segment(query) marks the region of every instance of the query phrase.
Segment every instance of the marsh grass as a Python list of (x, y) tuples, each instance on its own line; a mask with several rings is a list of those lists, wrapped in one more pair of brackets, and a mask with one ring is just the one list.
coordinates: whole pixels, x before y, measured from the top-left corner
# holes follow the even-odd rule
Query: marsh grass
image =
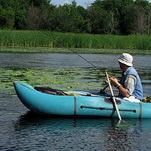
[[(100, 51), (100, 49), (113, 49), (112, 54), (115, 49), (122, 49), (139, 50), (151, 50), (151, 36), (147, 35), (131, 35), (127, 36), (117, 35), (102, 35), (82, 34), (66, 33), (62, 33), (47, 31), (32, 31), (22, 30), (24, 31), (16, 30), (0, 30), (0, 46), (7, 47), (20, 47), (25, 48), (30, 47), (55, 48), (84, 48), (82, 49), (86, 51), (89, 49)], [(49, 53), (49, 49), (48, 49), (44, 51), (48, 51)], [(67, 53), (69, 51), (66, 49)], [(32, 49), (31, 52), (33, 51)]]

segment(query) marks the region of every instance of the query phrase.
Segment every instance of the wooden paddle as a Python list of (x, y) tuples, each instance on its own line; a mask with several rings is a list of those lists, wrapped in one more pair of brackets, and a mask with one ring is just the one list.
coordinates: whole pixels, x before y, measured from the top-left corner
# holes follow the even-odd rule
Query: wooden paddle
[(110, 90), (113, 100), (114, 105), (117, 113), (118, 115), (119, 120), (121, 121), (122, 120), (121, 117), (117, 104), (113, 91), (109, 78), (109, 76), (107, 72), (105, 72), (106, 77)]

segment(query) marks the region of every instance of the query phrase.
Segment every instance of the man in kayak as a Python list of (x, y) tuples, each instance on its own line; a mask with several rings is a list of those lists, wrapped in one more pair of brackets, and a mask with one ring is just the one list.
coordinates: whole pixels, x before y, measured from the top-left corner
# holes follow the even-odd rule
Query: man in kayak
[(140, 78), (136, 70), (134, 69), (133, 64), (133, 58), (130, 54), (126, 53), (123, 53), (118, 60), (120, 67), (123, 71), (122, 76), (119, 83), (116, 78), (114, 78), (110, 77), (110, 80), (113, 85), (119, 90), (119, 96), (124, 98), (125, 99), (129, 101), (136, 102), (140, 102), (142, 100), (143, 96), (143, 90)]

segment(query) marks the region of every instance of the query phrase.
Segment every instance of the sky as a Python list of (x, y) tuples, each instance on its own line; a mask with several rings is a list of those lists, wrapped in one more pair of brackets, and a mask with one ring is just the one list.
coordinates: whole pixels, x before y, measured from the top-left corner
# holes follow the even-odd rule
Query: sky
[[(96, 0), (76, 0), (78, 6), (79, 5), (80, 5), (86, 8), (88, 6), (90, 6), (88, 5), (92, 3)], [(58, 6), (59, 5), (63, 5), (65, 3), (72, 4), (70, 3), (74, 0), (51, 0), (51, 3)], [(151, 0), (148, 1), (151, 2)]]
[[(78, 5), (80, 5), (84, 7), (90, 6), (88, 5), (92, 3), (96, 0), (76, 0), (77, 4)], [(58, 5), (63, 5), (65, 3), (72, 4), (70, 3), (74, 0), (51, 0), (51, 4)]]

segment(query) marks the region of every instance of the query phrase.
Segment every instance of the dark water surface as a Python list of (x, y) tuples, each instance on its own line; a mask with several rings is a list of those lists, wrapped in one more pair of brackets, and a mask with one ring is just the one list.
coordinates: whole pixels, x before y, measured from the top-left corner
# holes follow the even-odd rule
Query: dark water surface
[[(108, 70), (109, 74), (115, 77), (120, 77), (120, 71), (117, 61), (118, 55), (91, 55), (87, 54), (81, 55), (96, 66), (98, 70), (94, 69), (92, 66), (75, 54), (29, 54), (6, 54), (0, 53), (0, 86), (1, 84), (0, 93), (0, 150), (9, 151), (54, 151), (70, 151), (72, 150), (77, 151), (81, 150), (92, 151), (111, 151), (115, 150), (138, 151), (151, 150), (151, 120), (149, 119), (140, 120), (136, 119), (125, 119), (129, 126), (124, 125), (120, 127), (115, 127), (117, 120), (101, 118), (72, 118), (50, 117), (45, 117), (29, 112), (29, 110), (23, 106), (15, 94), (12, 83), (16, 80), (21, 80), (33, 85), (42, 85), (43, 83), (46, 85), (48, 81), (51, 86), (56, 87), (60, 87), (66, 89), (70, 88), (73, 89), (86, 89), (95, 91), (101, 88), (101, 84), (99, 82), (104, 80), (104, 71)], [(134, 65), (140, 74), (142, 80), (145, 96), (151, 95), (151, 56), (134, 56)]]

